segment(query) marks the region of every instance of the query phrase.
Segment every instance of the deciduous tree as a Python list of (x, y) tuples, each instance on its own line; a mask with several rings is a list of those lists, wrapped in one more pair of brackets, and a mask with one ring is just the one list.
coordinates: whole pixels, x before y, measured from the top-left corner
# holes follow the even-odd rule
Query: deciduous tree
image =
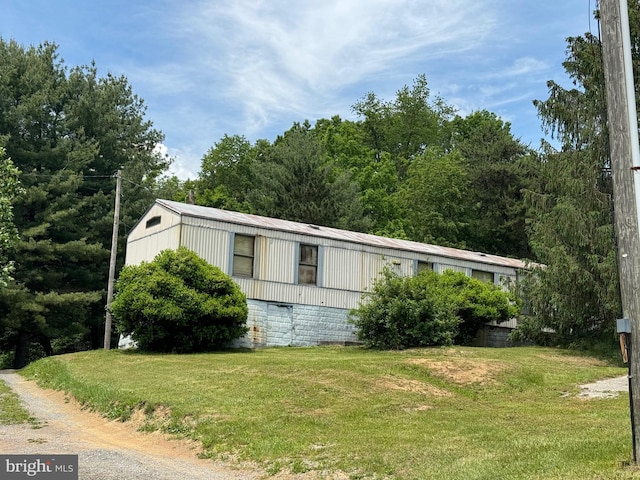
[(258, 159), (261, 146), (268, 146), (261, 142), (254, 146), (243, 136), (239, 135), (229, 136), (225, 135), (203, 157), (197, 185), (198, 190), (197, 199), (198, 204), (248, 213), (252, 213), (255, 209), (250, 200), (252, 193), (260, 185), (261, 181), (258, 177)]
[(400, 199), (398, 203), (402, 206), (400, 214), (406, 221), (405, 231), (407, 231), (410, 239), (422, 242), (464, 248), (468, 237), (469, 207), (468, 195), (469, 189), (469, 176), (461, 156), (455, 152), (447, 154), (429, 149), (412, 161), (407, 173), (407, 177), (398, 194)]

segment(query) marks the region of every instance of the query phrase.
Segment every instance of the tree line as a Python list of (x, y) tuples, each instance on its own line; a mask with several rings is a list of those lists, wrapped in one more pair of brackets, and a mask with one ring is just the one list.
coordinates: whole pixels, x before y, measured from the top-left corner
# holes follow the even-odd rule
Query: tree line
[(425, 76), (419, 76), (410, 87), (399, 89), (394, 100), (386, 101), (371, 93), (351, 107), (360, 119), (353, 121), (335, 117), (296, 124), (273, 141), (259, 140), (253, 144), (241, 135), (225, 135), (204, 155), (198, 179), (185, 185), (195, 191), (195, 200), (198, 204), (303, 222), (523, 258), (531, 255), (526, 236), (522, 192), (527, 176), (527, 158), (534, 153), (511, 134), (510, 125), (489, 111), (479, 111), (462, 118), (440, 98), (431, 99)]
[[(372, 91), (352, 104), (355, 120), (333, 118), (299, 121), (273, 140), (250, 141), (241, 134), (224, 135), (204, 154), (197, 179), (183, 181), (167, 175), (171, 160), (157, 152), (164, 135), (146, 117), (146, 108), (124, 76), (99, 76), (96, 64), (67, 68), (53, 43), (27, 47), (0, 39), (0, 220), (0, 361), (20, 367), (37, 356), (101, 347), (102, 341), (116, 170), (123, 170), (122, 225), (118, 259), (124, 259), (124, 236), (156, 197), (184, 201), (192, 191), (197, 204), (531, 260), (535, 273), (521, 282), (530, 313), (518, 334), (540, 342), (577, 343), (610, 337), (620, 311), (614, 234), (601, 47), (598, 37), (589, 33), (567, 39), (566, 71), (573, 84), (569, 89), (549, 80), (549, 98), (535, 101), (543, 128), (559, 148), (545, 142), (535, 149), (514, 137), (510, 124), (486, 109), (462, 117), (446, 100), (431, 94), (425, 74), (399, 89), (393, 99), (382, 99)], [(629, 5), (634, 59), (639, 64), (640, 6), (633, 2)], [(550, 329), (556, 332), (552, 340), (545, 335)]]

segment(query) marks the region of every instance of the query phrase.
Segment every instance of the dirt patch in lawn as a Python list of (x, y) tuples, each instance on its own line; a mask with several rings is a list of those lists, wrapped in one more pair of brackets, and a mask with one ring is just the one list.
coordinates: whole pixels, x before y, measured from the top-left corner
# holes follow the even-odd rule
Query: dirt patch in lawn
[(440, 377), (459, 385), (492, 385), (498, 383), (495, 378), (496, 374), (502, 371), (506, 368), (503, 363), (478, 360), (455, 359), (447, 360), (436, 360), (430, 359), (418, 358), (409, 360), (409, 363), (426, 368), (429, 372), (435, 376)]
[(376, 386), (381, 389), (388, 390), (395, 390), (416, 393), (429, 396), (440, 397), (447, 397), (452, 396), (451, 392), (417, 380), (391, 376), (386, 376), (377, 381)]

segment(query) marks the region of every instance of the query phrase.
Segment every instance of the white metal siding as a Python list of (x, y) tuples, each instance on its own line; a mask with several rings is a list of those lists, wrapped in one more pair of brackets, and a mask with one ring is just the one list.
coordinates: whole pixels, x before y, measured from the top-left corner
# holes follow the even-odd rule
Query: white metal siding
[(268, 282), (273, 282), (289, 284), (293, 284), (295, 274), (297, 267), (295, 263), (296, 254), (295, 249), (296, 245), (294, 241), (289, 241), (279, 238), (265, 237), (263, 241), (264, 245), (260, 252), (260, 256), (261, 274), (260, 278)]
[(361, 291), (350, 291), (333, 289), (321, 287), (270, 282), (237, 277), (234, 277), (234, 281), (239, 285), (241, 289), (249, 298), (271, 302), (277, 302), (289, 304), (303, 304), (347, 309), (356, 308), (361, 298)]
[(357, 245), (347, 246), (325, 248), (323, 277), (325, 286), (330, 288), (360, 291), (370, 290), (374, 279), (378, 278), (383, 269), (387, 266), (403, 276), (413, 275), (414, 258), (408, 255), (404, 258), (400, 256), (390, 255), (382, 249), (372, 247), (359, 249)]
[(205, 229), (201, 227), (188, 224), (182, 226), (182, 245), (195, 252), (209, 263), (218, 267), (226, 273), (228, 273), (230, 255), (232, 254), (230, 242), (230, 232), (211, 229)]
[[(165, 208), (155, 203), (146, 213), (143, 217), (134, 227), (128, 235), (128, 242), (133, 242), (139, 239), (147, 237), (176, 226), (180, 224), (180, 215)], [(146, 222), (153, 217), (160, 217), (161, 222), (158, 224), (149, 228), (146, 228)]]
[(162, 230), (152, 227), (157, 231), (144, 237), (140, 237), (136, 240), (128, 239), (125, 264), (128, 265), (137, 265), (144, 261), (148, 262), (153, 260), (157, 254), (163, 250), (170, 249), (176, 250), (180, 245), (180, 225), (177, 224)]
[(325, 248), (324, 257), (323, 271), (319, 273), (323, 279), (323, 285), (328, 288), (358, 291), (362, 289), (362, 255), (352, 250), (333, 248)]

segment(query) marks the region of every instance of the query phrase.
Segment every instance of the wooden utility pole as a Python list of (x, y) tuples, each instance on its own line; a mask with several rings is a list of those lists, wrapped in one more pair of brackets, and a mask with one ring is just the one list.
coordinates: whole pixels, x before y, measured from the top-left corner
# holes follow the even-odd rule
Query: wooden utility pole
[(116, 258), (118, 242), (118, 233), (120, 213), (121, 179), (121, 171), (119, 170), (115, 173), (116, 185), (115, 201), (112, 237), (111, 251), (109, 268), (108, 287), (106, 303), (105, 329), (104, 336), (104, 349), (109, 350), (111, 346), (112, 317), (110, 312), (110, 308), (113, 295), (116, 264)]
[(629, 360), (630, 403), (634, 461), (637, 462), (636, 452), (640, 451), (639, 425), (640, 419), (640, 245), (638, 196), (640, 192), (640, 160), (637, 118), (632, 66), (627, 0), (600, 0), (601, 30), (607, 101), (608, 126), (613, 179), (615, 224), (618, 246), (618, 264), (623, 316), (631, 320), (631, 349)]

